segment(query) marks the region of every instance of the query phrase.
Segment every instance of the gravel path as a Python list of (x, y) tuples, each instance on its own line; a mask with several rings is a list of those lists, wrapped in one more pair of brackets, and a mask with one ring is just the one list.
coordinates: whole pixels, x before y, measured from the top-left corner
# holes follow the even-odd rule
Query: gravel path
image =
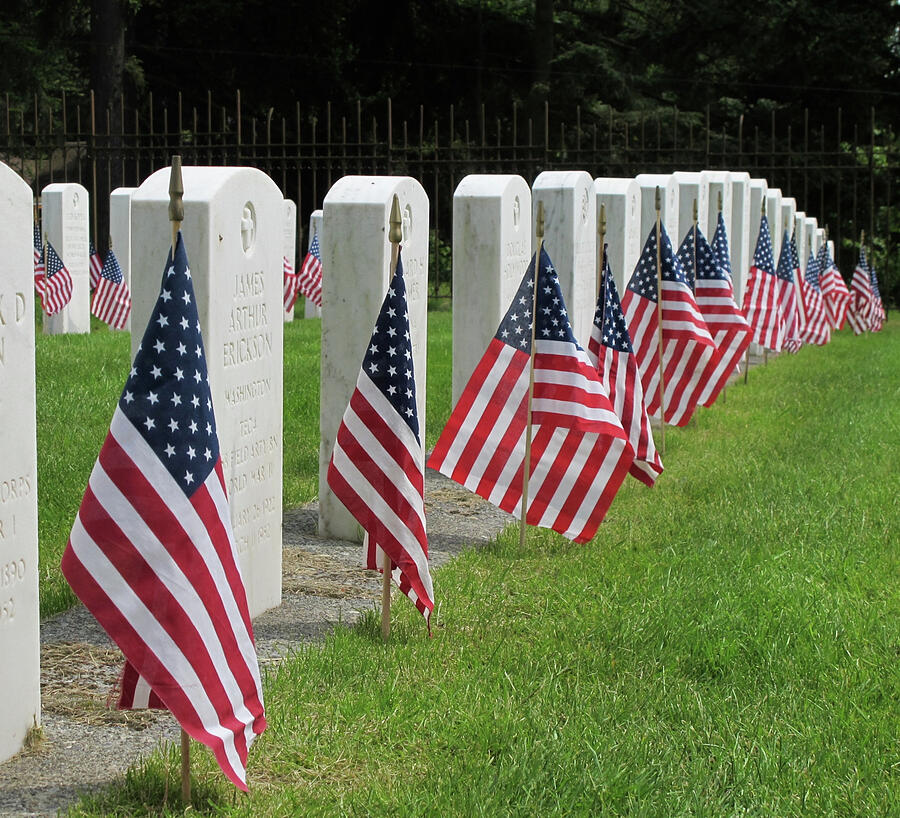
[[(90, 614), (81, 605), (41, 623), (41, 666), (43, 740), (35, 749), (24, 751), (0, 766), (0, 816), (53, 816), (76, 800), (78, 793), (110, 784), (141, 757), (150, 754), (164, 741), (178, 742), (180, 732), (169, 714), (150, 711), (120, 712), (107, 708), (108, 695), (121, 669), (122, 657)], [(283, 522), (283, 600), (281, 606), (258, 617), (253, 624), (261, 663), (278, 661), (295, 643), (321, 640), (337, 623), (352, 623), (380, 601), (381, 577), (362, 569), (360, 545), (316, 537), (317, 506), (286, 510)], [(428, 516), (430, 564), (434, 570), (470, 545), (489, 542), (512, 518), (430, 469), (426, 473), (426, 507)]]

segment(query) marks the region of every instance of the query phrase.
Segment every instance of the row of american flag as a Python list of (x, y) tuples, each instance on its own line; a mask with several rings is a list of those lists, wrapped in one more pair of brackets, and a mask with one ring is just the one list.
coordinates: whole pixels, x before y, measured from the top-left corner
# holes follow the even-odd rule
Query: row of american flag
[[(131, 311), (131, 295), (117, 258), (111, 248), (107, 251), (105, 259), (101, 258), (91, 241), (89, 251), (89, 270), (90, 288), (93, 294), (91, 302), (91, 313), (114, 329), (123, 329), (127, 326)], [(70, 303), (73, 291), (72, 275), (51, 243), (43, 244), (40, 227), (35, 223), (33, 231), (34, 285), (41, 302), (43, 312), (49, 316), (55, 315)]]
[[(847, 319), (857, 331), (878, 330), (884, 317), (875, 276), (862, 255), (850, 288), (841, 288), (832, 259), (813, 257), (801, 277), (792, 238), (775, 266), (768, 225), (763, 218), (744, 304), (735, 304), (722, 214), (711, 242), (694, 226), (675, 252), (663, 225), (651, 231), (621, 301), (605, 254), (591, 335), (586, 351), (573, 334), (555, 266), (546, 247), (532, 258), (514, 297), (428, 459), (428, 465), (518, 517), (526, 468), (530, 480), (525, 523), (548, 527), (581, 544), (592, 539), (628, 474), (652, 487), (664, 469), (649, 421), (654, 414), (677, 426), (686, 424), (699, 405), (712, 406), (752, 340), (776, 351), (822, 342)], [(184, 241), (180, 234), (165, 263), (158, 297), (90, 479), (63, 558), (62, 569), (72, 588), (126, 655), (118, 691), (119, 708), (155, 707), (169, 709), (189, 735), (209, 746), (227, 778), (245, 790), (248, 750), (266, 726), (261, 680), (229, 512), (200, 323)], [(436, 600), (428, 562), (422, 443), (416, 409), (416, 381), (402, 261), (399, 257), (338, 433), (328, 472), (329, 485), (366, 531), (368, 568), (390, 568), (395, 581), (429, 622)], [(529, 417), (532, 443), (526, 464)]]

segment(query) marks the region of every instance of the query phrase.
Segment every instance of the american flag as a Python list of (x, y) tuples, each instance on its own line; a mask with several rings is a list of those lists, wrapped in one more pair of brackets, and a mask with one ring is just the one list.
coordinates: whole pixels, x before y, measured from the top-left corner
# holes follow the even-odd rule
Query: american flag
[[(548, 527), (577, 542), (587, 542), (594, 536), (633, 460), (633, 452), (595, 367), (574, 338), (555, 269), (546, 251), (540, 251), (534, 353), (534, 389), (532, 407), (532, 446), (529, 464), (529, 490), (526, 523)], [(429, 465), (506, 511), (520, 516), (524, 470), (535, 267), (534, 257), (500, 326), (468, 382), (429, 460)]]
[(588, 357), (597, 368), (602, 383), (613, 404), (614, 410), (628, 436), (629, 442), (636, 454), (630, 468), (631, 475), (651, 487), (663, 470), (662, 461), (655, 447), (636, 360), (605, 249), (602, 280), (588, 347)]
[(72, 588), (123, 652), (127, 661), (119, 707), (164, 704), (191, 737), (209, 746), (226, 776), (239, 788), (246, 790), (246, 760), (251, 743), (266, 727), (259, 672), (246, 596), (237, 560), (199, 320), (183, 238), (179, 232), (175, 253), (169, 253), (159, 296), (91, 476), (62, 560), (62, 570)]
[(298, 296), (297, 275), (294, 271), (293, 265), (288, 257), (284, 255), (283, 260), (283, 304), (285, 312), (291, 311)]
[(838, 330), (843, 327), (851, 296), (849, 291), (829, 251), (827, 242), (823, 242), (818, 254), (817, 259), (820, 270), (820, 284), (824, 299), (829, 321), (833, 329)]
[[(43, 280), (45, 272), (44, 251), (40, 226), (35, 224), (33, 230), (33, 248), (35, 285), (39, 293), (42, 291), (44, 281)], [(40, 284), (37, 283), (40, 277)]]
[[(716, 354), (709, 363), (698, 384), (695, 400), (699, 405), (712, 406), (728, 379), (734, 372), (751, 341), (751, 329), (735, 302), (732, 284), (726, 271), (719, 266), (717, 255), (699, 229), (692, 228), (688, 233), (679, 249), (678, 258), (686, 269), (692, 269), (696, 256), (695, 296), (698, 307), (716, 346)], [(720, 227), (724, 235), (725, 226), (723, 221)], [(716, 235), (721, 231), (717, 226)]]
[(753, 333), (752, 340), (764, 347), (777, 352), (781, 351), (784, 339), (784, 324), (778, 301), (778, 290), (775, 264), (770, 232), (766, 216), (762, 215), (754, 258), (744, 296), (742, 312), (750, 325)]
[[(687, 424), (696, 408), (696, 398), (703, 385), (702, 378), (717, 354), (714, 342), (688, 285), (684, 267), (674, 254), (665, 228), (661, 225), (662, 330), (665, 401), (665, 422), (681, 426)], [(622, 300), (622, 305), (637, 359), (648, 412), (652, 415), (660, 410), (659, 379), (659, 313), (657, 279), (657, 242), (655, 225), (651, 230)]]
[(91, 313), (102, 320), (115, 329), (124, 329), (131, 313), (131, 295), (116, 256), (111, 247), (107, 253), (101, 273), (99, 282), (96, 287), (91, 306)]
[(89, 267), (90, 289), (95, 290), (99, 284), (103, 269), (104, 263), (99, 254), (96, 250), (93, 241), (89, 242)]
[(785, 329), (784, 338), (784, 348), (793, 353), (797, 353), (802, 345), (802, 325), (797, 290), (795, 283), (795, 271), (794, 260), (796, 253), (792, 237), (785, 231), (776, 274), (779, 291), (779, 303)]
[(393, 579), (428, 621), (434, 606), (433, 586), (428, 564), (428, 548), (425, 522), (423, 453), (416, 407), (416, 392), (406, 292), (400, 258), (377, 319), (371, 341), (364, 358), (353, 395), (340, 425), (327, 475), (328, 484), (366, 533), (366, 567), (372, 569), (383, 568), (384, 554), (391, 559)]
[(802, 284), (801, 291), (804, 307), (805, 325), (802, 331), (802, 342), (819, 345), (824, 345), (830, 341), (831, 327), (819, 281), (819, 268), (815, 255), (810, 251), (805, 278)]
[(297, 290), (319, 307), (322, 307), (322, 277), (323, 271), (319, 241), (317, 232), (313, 237), (310, 247), (297, 278)]
[(872, 332), (876, 332), (881, 330), (886, 316), (874, 264), (869, 264), (870, 276), (870, 281), (873, 298), (869, 320), (869, 327)]
[(47, 315), (54, 315), (66, 306), (71, 299), (73, 288), (73, 282), (70, 274), (52, 245), (48, 242), (46, 247), (47, 251), (46, 272), (41, 284), (38, 284), (38, 276), (35, 276), (35, 286), (41, 298), (43, 309)]
[(859, 258), (851, 282), (851, 300), (848, 310), (847, 319), (855, 334), (859, 335), (869, 329), (869, 317), (874, 299), (874, 295), (871, 285), (871, 276), (866, 260), (865, 249), (861, 244)]
[(711, 245), (716, 259), (716, 265), (721, 272), (725, 274), (729, 282), (732, 282), (732, 272), (727, 235), (727, 230), (722, 212), (720, 211), (718, 217), (717, 225)]

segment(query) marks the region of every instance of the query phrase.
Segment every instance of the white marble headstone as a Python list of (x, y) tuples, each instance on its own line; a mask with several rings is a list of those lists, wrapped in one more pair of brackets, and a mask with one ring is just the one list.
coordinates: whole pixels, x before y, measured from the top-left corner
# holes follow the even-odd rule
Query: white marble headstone
[[(641, 218), (641, 194), (640, 187), (634, 178), (626, 178), (599, 177), (593, 182), (597, 198), (597, 216), (599, 220), (601, 204), (605, 206), (606, 224), (606, 240), (608, 258), (617, 289), (621, 295), (631, 277), (640, 255), (643, 240), (640, 234)], [(598, 232), (597, 241), (598, 262), (600, 257), (600, 237)]]
[[(109, 232), (110, 246), (113, 250), (118, 261), (128, 288), (131, 289), (131, 199), (136, 187), (120, 187), (110, 192), (110, 227)], [(128, 332), (131, 328), (131, 317), (130, 314), (125, 327)]]
[(678, 184), (672, 174), (640, 174), (635, 177), (641, 189), (641, 225), (640, 232), (642, 250), (650, 232), (656, 225), (655, 188), (660, 187), (660, 214), (662, 222), (676, 251), (683, 234), (679, 218), (679, 199)]
[(352, 516), (330, 490), (326, 478), (338, 428), (354, 390), (366, 349), (391, 278), (390, 261), (389, 220), (393, 196), (398, 195), (403, 221), (402, 259), (410, 319), (418, 418), (423, 449), (426, 431), (425, 401), (426, 387), (428, 245), (429, 233), (429, 201), (421, 184), (411, 177), (346, 176), (337, 181), (325, 197), (323, 233), (319, 236), (324, 270), (321, 363), (319, 500), (319, 534), (351, 541), (362, 541), (362, 531)]
[(679, 202), (678, 213), (679, 235), (669, 235), (673, 243), (673, 248), (677, 251), (680, 244), (693, 226), (694, 214), (694, 201), (697, 206), (697, 226), (710, 240), (712, 235), (707, 233), (707, 224), (711, 209), (714, 205), (710, 200), (710, 191), (708, 178), (705, 173), (678, 171), (672, 174), (677, 185)]
[(826, 232), (824, 228), (817, 228), (815, 238), (815, 252), (818, 253), (821, 248), (826, 244)]
[(532, 220), (536, 217), (538, 203), (543, 202), (545, 219), (544, 246), (555, 266), (575, 337), (582, 346), (587, 347), (596, 305), (597, 249), (596, 197), (591, 176), (586, 171), (545, 171), (538, 175), (532, 187)]
[(42, 226), (44, 241), (51, 243), (72, 277), (73, 285), (70, 303), (52, 316), (42, 314), (44, 334), (88, 333), (90, 329), (89, 229), (89, 199), (87, 190), (78, 183), (52, 183), (42, 190)]
[(826, 241), (828, 252), (830, 256), (835, 263), (837, 263), (837, 258), (835, 254), (835, 246), (833, 240), (830, 239)]
[(750, 207), (751, 203), (750, 178), (748, 172), (730, 172), (732, 191), (732, 215), (731, 224), (727, 223), (729, 247), (733, 281), (736, 302), (740, 305), (742, 301), (744, 288), (751, 262), (753, 250), (750, 237)]
[[(281, 603), (282, 510), (283, 300), (283, 195), (267, 174), (250, 167), (183, 167), (185, 217), (182, 228), (197, 301), (235, 540), (251, 617)], [(148, 177), (132, 196), (132, 277), (133, 317), (132, 352), (134, 356), (158, 296), (171, 235), (168, 211), (170, 170), (165, 168)]]
[(806, 215), (804, 211), (795, 211), (794, 216), (794, 235), (800, 264), (801, 272), (805, 275), (807, 265), (809, 248), (808, 237), (805, 228)]
[(770, 228), (772, 239), (773, 252), (776, 266), (780, 255), (783, 238), (783, 226), (780, 218), (782, 214), (781, 208), (782, 196), (781, 189), (769, 187), (767, 191), (766, 196), (766, 213)]
[(703, 229), (707, 239), (711, 240), (717, 228), (719, 208), (719, 200), (721, 195), (721, 208), (726, 227), (732, 224), (733, 196), (732, 175), (730, 171), (716, 170), (704, 170), (701, 175), (708, 186), (708, 199), (709, 203), (707, 220), (700, 223), (705, 225)]
[(40, 725), (40, 701), (36, 431), (34, 294), (32, 274), (32, 191), (20, 176), (0, 162), (0, 289), (0, 492), (0, 677), (0, 687), (5, 703), (0, 709), (0, 763), (21, 750), (30, 729)]
[(531, 189), (520, 175), (493, 175), (467, 175), (458, 185), (453, 198), (453, 346), (452, 402), (455, 405), (478, 362), (482, 357), (505, 314), (531, 259), (532, 252)]
[[(283, 256), (287, 258), (294, 272), (298, 273), (296, 249), (297, 207), (292, 199), (283, 199)], [(283, 310), (283, 322), (291, 322), (294, 318), (294, 306), (289, 310)]]
[(811, 252), (814, 256), (818, 250), (818, 246), (816, 241), (817, 237), (817, 232), (818, 226), (816, 217), (807, 216), (804, 220), (804, 225), (806, 252), (807, 256)]
[(768, 182), (764, 179), (752, 178), (750, 182), (750, 260), (752, 265), (753, 257), (759, 237), (759, 231), (761, 219), (762, 209), (768, 189)]
[(794, 225), (794, 215), (796, 211), (796, 200), (792, 197), (783, 197), (781, 201), (781, 210), (779, 222), (779, 229), (783, 237), (785, 230), (789, 237), (793, 235)]
[[(311, 245), (315, 234), (319, 235), (320, 253), (323, 240), (323, 209), (318, 209), (311, 212), (309, 222), (307, 251)], [(321, 318), (322, 314), (322, 307), (317, 305), (309, 299), (304, 299), (304, 318)], [(323, 281), (327, 273), (323, 264)]]

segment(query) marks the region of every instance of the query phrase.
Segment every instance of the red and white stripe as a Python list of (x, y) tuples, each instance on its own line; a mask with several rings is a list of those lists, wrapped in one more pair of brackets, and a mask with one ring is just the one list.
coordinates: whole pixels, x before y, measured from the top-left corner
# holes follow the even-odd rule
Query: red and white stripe
[(288, 257), (284, 255), (283, 260), (283, 279), (284, 283), (283, 290), (283, 304), (285, 312), (289, 312), (293, 307), (298, 295), (298, 289), (297, 276), (294, 270), (293, 265)]
[(320, 259), (311, 252), (308, 252), (304, 259), (301, 269), (297, 276), (297, 290), (319, 307), (322, 307), (322, 264)]
[(95, 290), (91, 305), (91, 313), (115, 329), (125, 329), (131, 313), (132, 303), (130, 294), (127, 284), (123, 279), (116, 283), (102, 275)]
[(97, 288), (100, 282), (103, 266), (103, 261), (91, 242), (89, 257), (89, 273), (90, 289), (93, 290)]
[[(597, 373), (586, 354), (572, 343), (537, 339), (535, 343), (535, 378), (527, 524), (548, 527), (579, 543), (591, 540), (629, 469), (634, 455)], [(470, 379), (427, 464), (511, 514), (519, 516), (522, 495), (529, 377), (529, 355), (494, 338)]]
[(772, 351), (780, 352), (783, 346), (785, 329), (783, 318), (779, 305), (777, 277), (773, 274), (754, 265), (750, 269), (749, 278), (744, 296), (742, 311), (752, 330), (752, 341)]
[(851, 295), (845, 283), (836, 266), (830, 258), (826, 256), (825, 268), (820, 274), (820, 283), (828, 319), (833, 329), (838, 330), (842, 328), (845, 322), (851, 299)]
[(831, 334), (831, 328), (822, 293), (807, 281), (800, 277), (800, 286), (805, 322), (801, 335), (803, 343), (821, 345), (827, 344), (830, 340)]
[(52, 246), (48, 242), (47, 247), (47, 272), (44, 276), (42, 284), (38, 284), (38, 276), (35, 277), (35, 286), (40, 296), (44, 312), (48, 315), (54, 315), (69, 304), (73, 290), (73, 281), (71, 275)]
[(848, 309), (847, 320), (855, 334), (859, 335), (869, 329), (869, 317), (874, 301), (874, 296), (871, 286), (869, 272), (859, 263), (854, 271), (851, 283), (851, 301)]
[[(62, 561), (63, 573), (76, 592), (133, 664), (140, 662), (142, 676), (191, 737), (208, 745), (225, 773), (240, 789), (246, 789), (246, 761), (250, 744), (266, 728), (261, 685), (246, 598), (238, 566), (220, 460), (203, 485), (188, 497), (125, 415), (117, 408), (107, 437), (94, 468)], [(142, 695), (137, 684), (130, 693), (132, 701)]]
[[(699, 393), (704, 373), (716, 356), (715, 344), (706, 325), (689, 288), (681, 282), (662, 279), (663, 372), (665, 387), (665, 423), (681, 426), (687, 425), (696, 408), (696, 398)], [(622, 300), (622, 305), (638, 364), (648, 412), (653, 415), (660, 411), (659, 378), (659, 326), (657, 302), (639, 295), (627, 287)]]

